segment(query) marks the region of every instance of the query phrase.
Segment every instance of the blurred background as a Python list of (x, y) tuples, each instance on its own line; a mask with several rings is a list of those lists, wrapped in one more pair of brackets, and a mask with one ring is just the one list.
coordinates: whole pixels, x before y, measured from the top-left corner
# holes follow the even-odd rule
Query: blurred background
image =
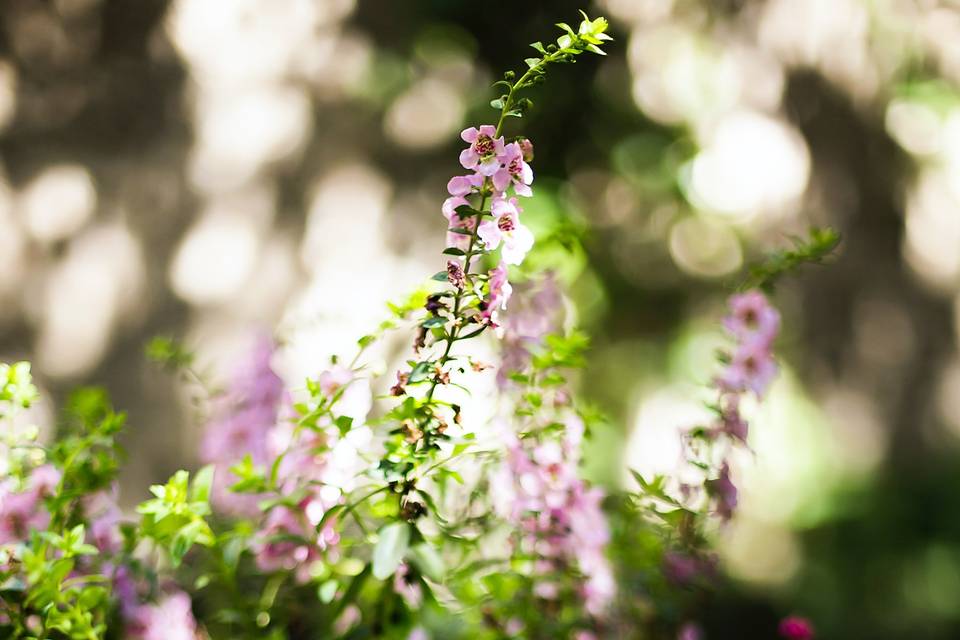
[(547, 3), (348, 0), (2, 0), (0, 9), (0, 357), (31, 360), (50, 403), (37, 409), (39, 421), (77, 384), (102, 383), (130, 416), (125, 501), (139, 500), (146, 485), (195, 460), (199, 426), (179, 385), (144, 361), (143, 344), (158, 333), (184, 337), (210, 367), (225, 369), (257, 330), (273, 330), (296, 346), (286, 373), (307, 375), (385, 317), (383, 302), (415, 287), (439, 266), (445, 226), (439, 211), (448, 177), (458, 172), (459, 130), (492, 119), (490, 83), (529, 54), (528, 42), (555, 38), (552, 22), (579, 20), (577, 8), (609, 16), (615, 40), (606, 56), (554, 70), (522, 129), (536, 144), (536, 196), (523, 216), (537, 233), (572, 238), (572, 251), (544, 245), (533, 262), (556, 267), (594, 344), (584, 385), (587, 397), (611, 414), (613, 427), (596, 433), (587, 468), (597, 481), (617, 487), (626, 464), (645, 471), (671, 470), (679, 454), (676, 430), (695, 420), (710, 376), (724, 296), (744, 265), (814, 224), (835, 226), (845, 239), (832, 265), (808, 268), (776, 291), (786, 326), (779, 346), (784, 373), (752, 426), (753, 455), (742, 465), (743, 511), (719, 543), (736, 587), (714, 602), (706, 624), (713, 637), (768, 638), (777, 616), (795, 611), (814, 618), (823, 638), (960, 638), (960, 379), (960, 3), (948, 0), (607, 0), (586, 7), (568, 0)]

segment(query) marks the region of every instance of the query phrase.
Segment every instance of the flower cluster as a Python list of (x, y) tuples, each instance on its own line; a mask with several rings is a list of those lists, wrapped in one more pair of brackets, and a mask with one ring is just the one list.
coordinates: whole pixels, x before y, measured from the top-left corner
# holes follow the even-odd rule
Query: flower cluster
[[(714, 385), (719, 394), (718, 418), (705, 435), (714, 439), (723, 437), (733, 444), (747, 445), (748, 424), (739, 411), (743, 395), (752, 392), (758, 400), (762, 399), (777, 372), (777, 367), (772, 354), (772, 345), (779, 331), (780, 315), (760, 290), (752, 290), (734, 295), (728, 300), (729, 312), (722, 324), (735, 341), (735, 347)], [(707, 482), (706, 487), (715, 505), (716, 512), (724, 522), (730, 519), (738, 504), (738, 490), (731, 478), (729, 461), (722, 459), (717, 477)]]
[[(238, 367), (232, 386), (219, 401), (219, 410), (206, 429), (202, 450), (205, 461), (216, 466), (211, 500), (224, 514), (253, 518), (260, 523), (251, 549), (259, 569), (264, 572), (290, 571), (299, 582), (307, 582), (316, 563), (332, 557), (340, 538), (335, 517), (324, 517), (329, 509), (342, 503), (344, 494), (356, 488), (356, 476), (366, 465), (360, 454), (368, 448), (373, 434), (364, 423), (371, 406), (371, 393), (367, 381), (355, 379), (353, 371), (338, 364), (318, 375), (313, 391), (331, 407), (336, 403), (338, 415), (350, 419), (351, 429), (343, 435), (333, 424), (332, 415), (320, 415), (315, 423), (303, 426), (289, 407), (291, 398), (271, 364), (277, 348), (272, 340), (264, 338), (257, 342), (245, 365)], [(275, 464), (274, 481), (268, 485), (248, 481), (255, 471)], [(269, 497), (275, 505), (264, 512), (259, 505)]]
[(508, 432), (506, 462), (494, 478), (494, 488), (503, 517), (515, 526), (518, 537), (518, 550), (522, 556), (533, 558), (533, 571), (536, 582), (534, 592), (540, 599), (551, 600), (559, 597), (563, 584), (557, 578), (567, 574), (567, 567), (574, 567), (584, 579), (578, 590), (587, 612), (594, 617), (602, 617), (615, 593), (613, 573), (604, 553), (610, 536), (601, 507), (603, 492), (597, 488), (589, 488), (578, 474), (579, 449), (583, 433), (583, 422), (573, 414), (566, 417), (563, 440), (525, 441)]
[(60, 472), (48, 464), (32, 469), (24, 485), (19, 487), (13, 478), (7, 478), (0, 482), (0, 545), (10, 544), (26, 540), (32, 530), (44, 530), (50, 521), (50, 514), (43, 505), (44, 498), (49, 497), (53, 493), (60, 481)]
[[(449, 281), (458, 289), (463, 289), (470, 274), (471, 258), (481, 250), (491, 252), (500, 249), (500, 261), (487, 276), (487, 293), (480, 304), (482, 321), (496, 327), (498, 313), (505, 308), (512, 291), (508, 278), (507, 265), (520, 265), (534, 244), (533, 234), (520, 220), (522, 210), (517, 197), (509, 195), (511, 190), (517, 196), (532, 197), (533, 172), (528, 162), (532, 158), (533, 148), (529, 140), (523, 138), (507, 143), (493, 124), (465, 129), (460, 135), (470, 146), (460, 154), (461, 165), (474, 173), (452, 178), (447, 185), (449, 196), (440, 208), (448, 221), (448, 247), (465, 256), (462, 266), (458, 260), (448, 260)], [(476, 198), (478, 208), (472, 208), (470, 198)], [(484, 210), (489, 202), (489, 211)]]
[(227, 392), (217, 399), (214, 414), (205, 431), (200, 451), (202, 462), (216, 466), (212, 498), (213, 506), (224, 514), (254, 517), (259, 513), (257, 506), (260, 496), (233, 492), (228, 488), (238, 480), (228, 469), (249, 455), (254, 465), (269, 465), (271, 458), (269, 435), (277, 421), (278, 413), (284, 394), (283, 382), (270, 366), (275, 349), (274, 341), (268, 336), (258, 336), (247, 362), (239, 366)]

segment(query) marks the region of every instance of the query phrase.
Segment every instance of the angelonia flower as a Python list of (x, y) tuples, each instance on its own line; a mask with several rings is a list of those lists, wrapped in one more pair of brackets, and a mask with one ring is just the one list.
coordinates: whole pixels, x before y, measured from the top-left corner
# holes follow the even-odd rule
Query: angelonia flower
[(500, 170), (504, 157), (505, 146), (503, 137), (496, 138), (496, 128), (492, 125), (483, 125), (479, 128), (471, 127), (461, 132), (461, 138), (471, 145), (460, 153), (460, 161), (463, 167), (469, 169), (475, 169), (484, 176), (492, 176)]
[(197, 625), (192, 612), (190, 596), (181, 591), (177, 591), (164, 596), (155, 604), (142, 605), (137, 608), (127, 626), (128, 637), (134, 638), (138, 640), (196, 640), (198, 636)]
[[(712, 439), (725, 438), (733, 444), (746, 445), (749, 426), (740, 411), (741, 401), (745, 395), (752, 394), (761, 401), (778, 371), (773, 355), (772, 346), (780, 328), (780, 315), (760, 290), (752, 290), (734, 295), (728, 300), (729, 312), (722, 324), (734, 340), (734, 347), (728, 361), (713, 383), (718, 395), (717, 418), (706, 432), (707, 437)], [(719, 463), (715, 477), (706, 481), (705, 488), (716, 514), (725, 521), (732, 517), (738, 504), (738, 490), (732, 479), (729, 461), (724, 457)]]
[[(541, 346), (546, 336), (561, 331), (564, 317), (563, 297), (553, 273), (548, 271), (539, 277), (518, 285), (517, 293), (503, 322), (504, 331), (501, 343), (501, 366), (498, 372), (498, 383), (503, 387), (510, 386), (508, 372), (525, 370), (529, 364), (533, 352)], [(558, 393), (564, 393), (561, 388)]]
[(269, 433), (268, 446), (271, 460), (283, 456), (276, 473), (281, 495), (298, 497), (295, 506), (285, 505), (274, 507), (267, 514), (251, 548), (258, 567), (264, 572), (291, 571), (297, 581), (302, 583), (311, 579), (313, 566), (325, 560), (336, 560), (340, 536), (336, 517), (323, 518), (330, 509), (342, 503), (345, 495), (356, 488), (357, 478), (368, 466), (365, 456), (373, 440), (372, 430), (365, 423), (373, 402), (368, 380), (356, 378), (354, 371), (341, 365), (335, 365), (320, 374), (317, 379), (321, 392), (333, 405), (337, 414), (352, 419), (352, 427), (343, 436), (326, 417), (318, 429), (297, 429), (294, 420), (281, 418)]
[(489, 292), (481, 304), (481, 316), (485, 322), (494, 327), (498, 326), (499, 311), (505, 310), (513, 289), (508, 280), (508, 269), (506, 263), (502, 262), (490, 272), (488, 284)]
[(25, 541), (29, 538), (31, 532), (45, 530), (50, 520), (50, 515), (44, 507), (43, 500), (54, 492), (60, 480), (60, 472), (48, 464), (34, 468), (30, 473), (22, 490), (15, 490), (13, 484), (9, 479), (0, 483), (0, 544), (7, 544)]
[[(446, 186), (449, 196), (440, 208), (448, 223), (447, 246), (466, 254), (466, 258), (448, 260), (446, 265), (447, 279), (452, 286), (461, 291), (474, 289), (475, 285), (470, 273), (472, 256), (480, 250), (488, 252), (500, 250), (500, 260), (486, 278), (487, 292), (481, 292), (480, 319), (486, 325), (498, 327), (497, 313), (504, 309), (512, 291), (507, 274), (507, 265), (521, 265), (534, 243), (533, 233), (520, 221), (522, 210), (512, 193), (518, 196), (532, 196), (533, 173), (529, 163), (533, 155), (533, 144), (527, 139), (506, 143), (493, 124), (466, 128), (461, 134), (462, 139), (470, 145), (460, 153), (460, 164), (474, 173), (452, 177)], [(457, 213), (459, 207), (475, 207), (474, 212), (484, 209), (488, 202), (490, 207), (488, 215)]]
[(798, 616), (789, 616), (781, 621), (779, 625), (779, 635), (788, 640), (811, 640), (814, 636), (814, 631), (813, 626), (809, 620)]
[(503, 245), (501, 254), (504, 262), (514, 265), (521, 264), (534, 243), (534, 238), (532, 232), (518, 221), (522, 210), (517, 203), (517, 198), (505, 199), (501, 198), (493, 201), (491, 211), (494, 219), (483, 221), (480, 225), (477, 234), (488, 250), (494, 250)]
[(535, 595), (549, 601), (558, 597), (560, 589), (556, 576), (562, 575), (566, 566), (573, 565), (584, 578), (576, 588), (590, 616), (602, 617), (615, 593), (614, 576), (604, 553), (610, 534), (601, 506), (603, 492), (596, 488), (589, 488), (577, 473), (582, 422), (574, 415), (567, 417), (568, 431), (562, 441), (548, 440), (541, 442), (521, 440), (513, 434), (506, 434), (507, 450), (506, 461), (493, 478), (493, 488), (498, 498), (497, 507), (503, 517), (514, 525), (519, 537), (517, 544), (521, 552), (535, 556)]
[(255, 465), (268, 465), (271, 459), (268, 443), (269, 433), (276, 423), (284, 389), (282, 379), (271, 369), (271, 361), (277, 345), (267, 336), (259, 336), (246, 362), (239, 367), (226, 393), (217, 401), (212, 418), (206, 428), (201, 445), (201, 458), (204, 463), (216, 465), (211, 499), (215, 508), (225, 514), (248, 516), (258, 516), (257, 503), (261, 498), (256, 495), (232, 493), (228, 488), (237, 481), (229, 469), (249, 454)]
[(763, 293), (756, 289), (730, 297), (729, 303), (730, 314), (723, 321), (724, 326), (737, 343), (729, 363), (718, 377), (717, 386), (723, 393), (738, 394), (751, 391), (761, 399), (778, 371), (772, 355), (772, 344), (779, 332), (780, 318), (778, 311), (770, 305)]

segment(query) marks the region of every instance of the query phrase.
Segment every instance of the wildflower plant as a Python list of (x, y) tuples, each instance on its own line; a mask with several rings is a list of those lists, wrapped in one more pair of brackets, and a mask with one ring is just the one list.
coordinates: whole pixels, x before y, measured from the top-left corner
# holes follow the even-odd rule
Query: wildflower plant
[[(351, 358), (334, 358), (303, 383), (287, 384), (272, 367), (278, 343), (264, 335), (223, 391), (214, 391), (194, 369), (194, 354), (171, 338), (156, 339), (148, 355), (206, 391), (200, 471), (178, 471), (130, 514), (117, 507), (120, 449), (115, 439), (126, 423), (100, 390), (80, 390), (68, 403), (55, 441), (43, 444), (34, 429), (14, 429), (17, 414), (37, 399), (26, 362), (0, 368), (0, 415), (5, 476), (0, 487), (0, 636), (15, 638), (121, 638), (192, 640), (199, 638), (508, 638), (698, 637), (692, 621), (657, 613), (656, 604), (682, 598), (684, 588), (717, 570), (706, 529), (732, 517), (738, 499), (727, 459), (730, 448), (747, 445), (747, 424), (739, 409), (744, 396), (763, 397), (776, 371), (772, 348), (782, 320), (763, 290), (798, 263), (823, 259), (837, 241), (825, 231), (751, 272), (752, 285), (732, 297), (724, 325), (733, 342), (713, 383), (715, 422), (684, 433), (690, 464), (702, 471), (703, 483), (671, 492), (668, 478), (637, 478), (636, 490), (608, 495), (581, 475), (582, 444), (603, 415), (577, 400), (577, 370), (583, 367), (589, 339), (569, 326), (561, 284), (549, 271), (516, 278), (536, 239), (524, 222), (523, 203), (534, 195), (533, 143), (513, 127), (534, 106), (525, 90), (544, 81), (549, 71), (586, 53), (599, 54), (610, 39), (606, 20), (584, 16), (576, 29), (562, 22), (555, 43), (534, 42), (524, 72), (508, 72), (498, 81), (492, 121), (463, 130), (458, 174), (450, 179), (439, 211), (446, 220), (447, 239), (439, 269), (428, 286), (391, 307), (391, 319), (356, 341)], [(413, 336), (401, 365), (381, 379), (370, 357), (371, 346), (406, 328)], [(477, 380), (488, 380), (490, 417), (467, 408)], [(498, 346), (495, 364), (479, 361), (470, 344), (483, 340)], [(653, 568), (660, 582), (635, 579), (636, 568)]]

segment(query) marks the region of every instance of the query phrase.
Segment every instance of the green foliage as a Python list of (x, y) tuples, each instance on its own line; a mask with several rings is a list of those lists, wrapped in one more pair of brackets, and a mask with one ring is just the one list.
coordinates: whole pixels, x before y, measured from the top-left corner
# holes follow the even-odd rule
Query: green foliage
[(196, 544), (210, 546), (214, 544), (215, 537), (205, 518), (210, 514), (209, 495), (213, 477), (213, 467), (206, 467), (198, 472), (191, 484), (188, 471), (181, 470), (174, 474), (165, 485), (154, 485), (149, 489), (156, 498), (141, 503), (136, 509), (142, 516), (139, 532), (142, 537), (153, 541), (167, 552), (169, 558), (174, 567), (178, 566), (188, 551)]
[(748, 274), (739, 289), (744, 290), (756, 288), (770, 291), (781, 277), (794, 271), (805, 264), (819, 264), (831, 256), (840, 243), (841, 238), (838, 232), (830, 228), (814, 228), (809, 229), (807, 237), (792, 237), (793, 247), (768, 254), (761, 262), (749, 268)]
[(145, 351), (148, 359), (173, 371), (178, 371), (192, 366), (196, 356), (183, 345), (171, 337), (163, 336), (155, 336), (147, 345)]
[(27, 408), (38, 398), (37, 388), (32, 383), (32, 379), (29, 362), (18, 362), (13, 364), (0, 363), (0, 417), (5, 416), (3, 405), (9, 405), (12, 409)]
[(517, 98), (517, 91), (542, 83), (545, 79), (547, 66), (554, 63), (571, 63), (576, 61), (576, 57), (586, 52), (605, 55), (600, 45), (613, 39), (606, 33), (609, 24), (603, 16), (592, 20), (582, 11), (583, 20), (576, 31), (566, 23), (557, 23), (563, 33), (552, 43), (544, 46), (542, 42), (534, 42), (530, 46), (538, 52), (541, 56), (526, 58), (527, 71), (514, 83), (509, 82), (517, 75), (511, 70), (504, 75), (504, 80), (498, 81), (494, 86), (503, 86), (506, 92), (490, 102), (491, 106), (502, 113), (497, 128), (498, 134), (505, 117), (522, 117), (533, 104), (529, 98)]

